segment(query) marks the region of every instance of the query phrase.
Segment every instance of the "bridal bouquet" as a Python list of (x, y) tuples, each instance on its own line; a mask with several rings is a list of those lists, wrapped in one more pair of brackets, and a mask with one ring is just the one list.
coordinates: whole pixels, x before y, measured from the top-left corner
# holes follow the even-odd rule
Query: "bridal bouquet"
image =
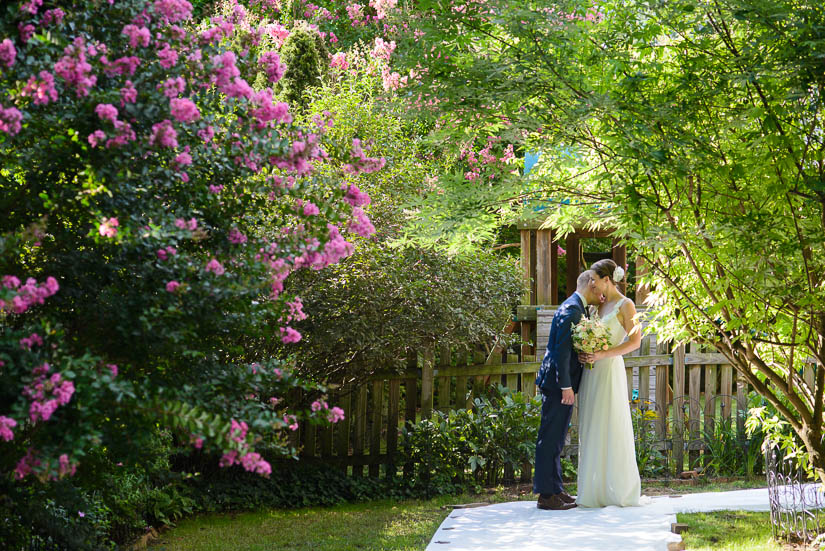
[[(587, 353), (591, 353), (601, 350), (608, 350), (610, 346), (610, 340), (608, 328), (599, 318), (595, 317), (590, 318), (584, 317), (572, 328), (572, 337), (574, 349), (578, 352)], [(592, 369), (594, 364), (587, 364), (588, 368)]]

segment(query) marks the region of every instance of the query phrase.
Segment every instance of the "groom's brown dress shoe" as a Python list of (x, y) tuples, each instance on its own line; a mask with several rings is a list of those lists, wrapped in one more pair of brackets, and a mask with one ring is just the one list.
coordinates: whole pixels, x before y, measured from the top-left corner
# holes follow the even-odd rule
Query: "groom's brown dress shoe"
[(564, 491), (557, 495), (566, 503), (575, 503), (576, 499)]
[(540, 495), (538, 499), (537, 506), (538, 509), (547, 510), (569, 510), (578, 506), (574, 503), (567, 503), (562, 499), (560, 494), (550, 496)]

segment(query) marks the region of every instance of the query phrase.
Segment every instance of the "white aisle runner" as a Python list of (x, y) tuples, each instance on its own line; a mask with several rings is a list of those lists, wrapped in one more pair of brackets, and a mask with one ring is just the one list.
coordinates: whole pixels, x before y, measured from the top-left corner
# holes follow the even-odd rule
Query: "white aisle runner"
[(769, 505), (767, 488), (735, 491), (689, 494), (679, 497), (664, 496), (651, 498), (650, 503), (640, 507), (610, 507), (590, 509), (580, 507), (567, 511), (546, 511), (537, 509), (535, 501), (509, 502), (471, 509), (456, 509), (443, 521), (425, 551), (547, 551), (554, 550), (577, 551), (666, 551), (668, 542), (679, 542), (682, 537), (671, 532), (671, 523), (676, 522), (676, 512), (705, 512), (725, 510), (769, 511)]

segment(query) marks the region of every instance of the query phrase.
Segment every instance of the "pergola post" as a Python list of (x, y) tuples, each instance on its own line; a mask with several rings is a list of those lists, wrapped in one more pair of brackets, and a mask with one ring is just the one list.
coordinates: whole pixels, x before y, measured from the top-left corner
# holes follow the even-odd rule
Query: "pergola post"
[[(611, 252), (612, 254), (612, 258), (616, 264), (626, 270), (627, 262), (627, 256), (626, 247), (623, 245), (618, 245), (618, 240), (614, 238)], [(627, 279), (625, 279), (619, 286), (621, 293), (625, 295), (627, 287), (626, 284)]]
[[(636, 305), (644, 305), (650, 291), (647, 285), (637, 284), (635, 298)], [(641, 277), (647, 273), (648, 268), (642, 256), (636, 256), (636, 280), (639, 281)]]
[(580, 271), (581, 245), (579, 236), (576, 234), (571, 234), (567, 236), (566, 243), (567, 272), (566, 283), (566, 293), (569, 297), (576, 289), (576, 284)]
[(542, 305), (553, 304), (552, 299), (552, 283), (556, 275), (553, 269), (551, 251), (553, 247), (553, 234), (552, 230), (546, 229), (545, 230), (539, 229), (536, 233), (536, 304)]

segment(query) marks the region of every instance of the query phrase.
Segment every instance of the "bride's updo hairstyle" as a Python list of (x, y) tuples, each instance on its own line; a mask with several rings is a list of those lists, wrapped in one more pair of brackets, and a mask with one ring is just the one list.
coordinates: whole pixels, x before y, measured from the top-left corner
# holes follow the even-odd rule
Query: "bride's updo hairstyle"
[(625, 273), (624, 269), (620, 267), (611, 259), (603, 259), (596, 262), (591, 266), (591, 270), (594, 271), (598, 278), (609, 277), (612, 282), (617, 283), (621, 282), (623, 280)]

